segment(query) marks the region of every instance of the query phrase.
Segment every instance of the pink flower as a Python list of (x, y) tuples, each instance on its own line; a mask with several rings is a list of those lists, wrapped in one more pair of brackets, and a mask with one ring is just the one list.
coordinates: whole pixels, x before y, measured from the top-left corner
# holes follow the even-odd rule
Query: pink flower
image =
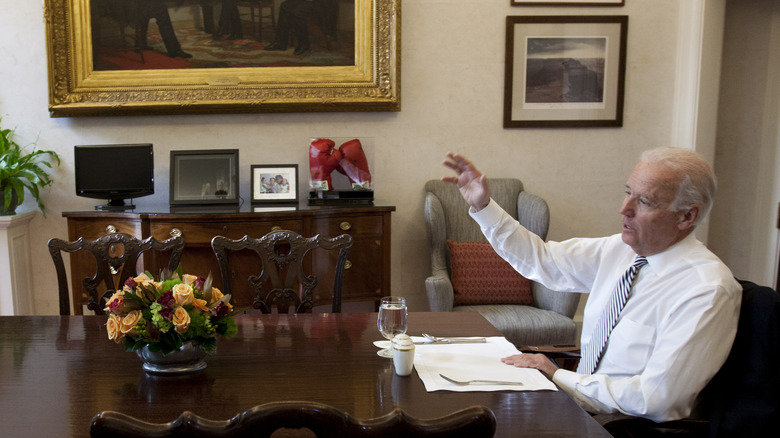
[(216, 317), (221, 317), (226, 316), (228, 315), (230, 311), (230, 307), (223, 302), (219, 302), (216, 306), (211, 309), (211, 313)]
[(163, 294), (157, 301), (160, 305), (164, 308), (172, 309), (175, 305), (176, 301), (171, 290), (169, 290)]

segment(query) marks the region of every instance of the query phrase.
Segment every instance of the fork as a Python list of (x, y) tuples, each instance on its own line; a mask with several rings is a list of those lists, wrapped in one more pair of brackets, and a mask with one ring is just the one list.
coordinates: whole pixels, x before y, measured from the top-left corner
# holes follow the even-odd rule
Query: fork
[(523, 382), (509, 381), (485, 380), (480, 379), (460, 381), (444, 375), (440, 373), (439, 376), (448, 381), (458, 385), (466, 385), (474, 383), (488, 384), (501, 385), (508, 385), (523, 386)]
[(467, 338), (469, 337), (461, 338), (451, 338), (437, 337), (426, 333), (422, 333), (422, 336), (431, 341), (438, 343), (485, 343), (487, 339), (483, 338)]

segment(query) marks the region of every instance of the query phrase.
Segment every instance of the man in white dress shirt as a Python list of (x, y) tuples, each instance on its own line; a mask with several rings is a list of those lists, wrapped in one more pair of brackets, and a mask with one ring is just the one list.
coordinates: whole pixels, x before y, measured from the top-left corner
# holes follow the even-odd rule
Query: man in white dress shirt
[(542, 354), (522, 354), (501, 359), (507, 364), (539, 369), (591, 413), (623, 413), (659, 421), (666, 421), (690, 416), (697, 403), (697, 396), (726, 360), (736, 333), (742, 289), (728, 268), (694, 236), (693, 230), (709, 213), (716, 186), (715, 177), (709, 165), (696, 152), (675, 148), (660, 148), (645, 152), (626, 183), (626, 195), (619, 213), (623, 218), (622, 233), (602, 238), (577, 238), (559, 242), (545, 242), (522, 226), (491, 200), (487, 179), (469, 160), (459, 154), (449, 153), (444, 163), (458, 175), (441, 178), (457, 184), (470, 208), (470, 212), (496, 251), (522, 275), (551, 289), (563, 292), (591, 291), (584, 312), (581, 345), (584, 351), (591, 340), (591, 335), (620, 278), (638, 255), (646, 257), (648, 264), (640, 269), (595, 371), (591, 374), (581, 374), (558, 368)]

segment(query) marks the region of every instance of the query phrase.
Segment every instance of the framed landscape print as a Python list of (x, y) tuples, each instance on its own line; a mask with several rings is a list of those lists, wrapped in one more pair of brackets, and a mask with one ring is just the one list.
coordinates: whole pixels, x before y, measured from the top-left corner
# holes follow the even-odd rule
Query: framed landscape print
[(628, 16), (508, 16), (506, 23), (506, 52), (504, 114), (504, 127), (622, 127)]
[(220, 149), (218, 150), (175, 150), (170, 152), (170, 204), (179, 206), (239, 204), (238, 175), (238, 149)]
[[(320, 0), (312, 2), (305, 37), (279, 36), (285, 44), (276, 44), (280, 0), (269, 2), (160, 1), (66, 0), (44, 0), (49, 80), (49, 112), (52, 117), (231, 113), (362, 111), (400, 111), (400, 40), (401, 0)], [(232, 18), (221, 19), (229, 11)]]

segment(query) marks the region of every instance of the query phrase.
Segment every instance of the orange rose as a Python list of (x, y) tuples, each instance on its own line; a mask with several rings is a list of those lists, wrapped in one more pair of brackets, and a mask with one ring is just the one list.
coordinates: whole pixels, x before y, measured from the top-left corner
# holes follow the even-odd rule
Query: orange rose
[(214, 305), (216, 303), (224, 296), (222, 292), (217, 288), (216, 287), (212, 287), (212, 295), (210, 305)]
[(172, 317), (171, 321), (174, 325), (177, 333), (182, 334), (187, 331), (191, 321), (190, 317), (187, 311), (181, 306), (177, 306)]
[(127, 335), (132, 336), (136, 334), (135, 330), (133, 330), (136, 325), (143, 320), (142, 312), (139, 310), (133, 310), (128, 313), (122, 320), (120, 329), (123, 334)]
[(125, 334), (121, 332), (121, 321), (120, 317), (114, 314), (110, 314), (107, 323), (107, 328), (108, 338), (113, 341), (118, 342), (124, 338)]
[(139, 285), (144, 284), (148, 284), (151, 280), (145, 273), (141, 273), (136, 277), (134, 279), (135, 283)]
[(172, 289), (172, 294), (176, 301), (176, 304), (181, 306), (185, 305), (192, 304), (194, 297), (193, 293), (193, 289), (191, 285), (181, 283), (176, 285)]
[(208, 312), (207, 302), (205, 300), (201, 299), (194, 299), (192, 304), (197, 308), (205, 312)]
[[(106, 302), (107, 305), (104, 309), (105, 312), (119, 312), (123, 303), (124, 299), (124, 290), (120, 290), (115, 292)], [(115, 300), (119, 300), (115, 303), (114, 302)]]
[(189, 274), (184, 274), (182, 280), (185, 284), (189, 285), (193, 285), (198, 278), (198, 276)]

